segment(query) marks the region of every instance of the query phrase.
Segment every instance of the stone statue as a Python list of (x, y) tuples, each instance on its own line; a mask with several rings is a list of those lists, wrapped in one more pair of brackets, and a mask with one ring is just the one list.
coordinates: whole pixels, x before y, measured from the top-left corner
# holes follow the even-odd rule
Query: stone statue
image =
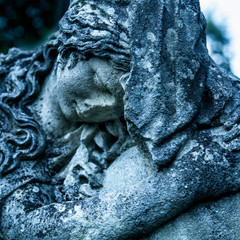
[(33, 240), (42, 239), (75, 240), (83, 239), (107, 240), (126, 239), (165, 240), (240, 239), (240, 177), (240, 110), (239, 79), (216, 65), (208, 55), (205, 43), (205, 19), (201, 13), (198, 0), (170, 0), (166, 1), (150, 0), (72, 0), (68, 10), (60, 22), (59, 29), (42, 47), (33, 51), (25, 51), (13, 48), (8, 54), (0, 56), (0, 122), (1, 126), (0, 163), (0, 240)]

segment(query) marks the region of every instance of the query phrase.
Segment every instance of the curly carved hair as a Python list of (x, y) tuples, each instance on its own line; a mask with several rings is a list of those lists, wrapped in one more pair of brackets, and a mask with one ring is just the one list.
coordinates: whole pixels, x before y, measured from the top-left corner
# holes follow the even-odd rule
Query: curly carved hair
[(2, 176), (17, 167), (21, 161), (32, 161), (38, 159), (43, 154), (45, 147), (45, 137), (38, 123), (34, 118), (31, 108), (29, 106), (31, 102), (35, 99), (40, 89), (40, 81), (45, 78), (51, 67), (51, 61), (44, 59), (41, 49), (38, 52), (26, 51), (12, 48), (7, 55), (0, 55), (0, 75), (1, 83), (0, 87), (1, 91), (0, 100), (0, 122), (1, 126), (0, 137), (0, 172)]

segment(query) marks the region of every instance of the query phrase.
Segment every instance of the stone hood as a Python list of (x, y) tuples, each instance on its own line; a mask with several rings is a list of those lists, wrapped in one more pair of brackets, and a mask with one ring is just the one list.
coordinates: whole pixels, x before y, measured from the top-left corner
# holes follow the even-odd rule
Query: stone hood
[[(162, 166), (168, 164), (182, 147), (187, 139), (193, 134), (198, 124), (211, 124), (211, 120), (215, 117), (224, 106), (232, 94), (232, 84), (228, 73), (218, 67), (210, 58), (206, 49), (205, 34), (205, 18), (200, 12), (199, 1), (181, 1), (177, 0), (162, 1), (152, 0), (150, 5), (148, 1), (133, 1), (129, 12), (131, 20), (130, 28), (131, 42), (131, 75), (125, 86), (125, 119), (127, 120), (129, 132), (138, 143), (144, 154), (148, 156), (158, 164)], [(218, 94), (218, 98), (213, 97), (216, 92)], [(208, 110), (204, 112), (202, 109), (206, 109), (206, 103)]]

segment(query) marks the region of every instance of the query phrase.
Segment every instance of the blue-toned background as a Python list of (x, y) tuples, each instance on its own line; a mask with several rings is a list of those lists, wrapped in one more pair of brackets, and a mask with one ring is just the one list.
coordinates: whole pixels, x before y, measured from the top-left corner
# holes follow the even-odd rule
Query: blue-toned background
[(43, 41), (57, 28), (57, 24), (59, 20), (62, 16), (66, 10), (69, 4), (69, 0), (0, 0), (0, 52), (6, 53), (10, 47), (14, 46), (24, 48), (32, 48), (39, 44)]

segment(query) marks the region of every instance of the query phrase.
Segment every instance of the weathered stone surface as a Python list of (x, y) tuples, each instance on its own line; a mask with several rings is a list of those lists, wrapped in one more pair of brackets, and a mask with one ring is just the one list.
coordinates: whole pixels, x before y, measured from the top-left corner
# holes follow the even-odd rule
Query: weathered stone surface
[(0, 56), (0, 125), (0, 239), (7, 240), (48, 240), (107, 239), (192, 240), (213, 239), (231, 240), (240, 239), (239, 225), (240, 221), (240, 166), (239, 162), (240, 152), (240, 110), (240, 80), (215, 64), (208, 55), (205, 43), (205, 19), (201, 13), (198, 1), (178, 0), (161, 1), (153, 0), (83, 0), (73, 0), (67, 12), (60, 23), (59, 30), (41, 47), (35, 51), (10, 50), (8, 54)]
[(143, 239), (152, 240), (183, 240), (181, 239), (192, 240), (212, 239), (214, 240), (221, 239), (234, 240), (239, 238), (240, 232), (239, 226), (240, 212), (240, 198), (239, 194), (237, 194), (232, 196), (226, 197), (216, 201), (212, 201), (205, 203), (201, 204), (178, 217), (176, 220), (171, 221), (163, 226), (149, 237)]

